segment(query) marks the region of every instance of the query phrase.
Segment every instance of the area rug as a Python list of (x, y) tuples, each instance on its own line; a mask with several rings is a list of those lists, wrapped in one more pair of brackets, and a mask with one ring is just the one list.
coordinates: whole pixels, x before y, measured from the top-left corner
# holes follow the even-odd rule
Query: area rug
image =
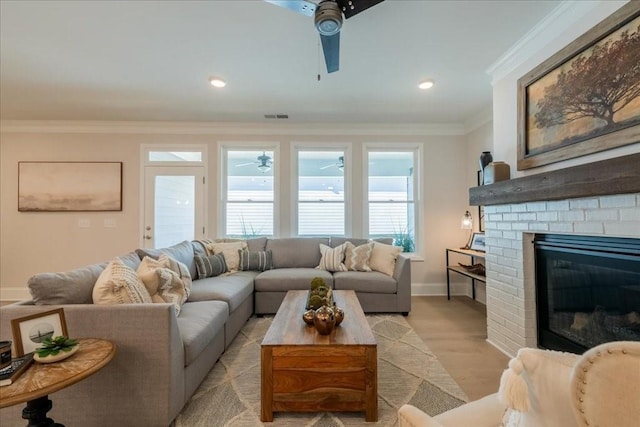
[(210, 427), (214, 426), (253, 427), (257, 426), (326, 427), (353, 426), (398, 426), (397, 409), (407, 402), (431, 415), (435, 415), (463, 404), (467, 397), (407, 322), (401, 315), (372, 315), (367, 318), (378, 344), (378, 423), (365, 423), (363, 413), (274, 413), (274, 422), (260, 423), (260, 344), (273, 318), (251, 318), (196, 391), (174, 423), (175, 427)]

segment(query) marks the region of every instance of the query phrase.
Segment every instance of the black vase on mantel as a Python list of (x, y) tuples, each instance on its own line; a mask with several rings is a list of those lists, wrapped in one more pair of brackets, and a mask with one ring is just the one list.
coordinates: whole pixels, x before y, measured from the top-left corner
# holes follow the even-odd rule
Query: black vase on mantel
[(483, 151), (481, 155), (480, 154), (479, 162), (480, 168), (482, 172), (482, 184), (484, 184), (484, 170), (487, 165), (493, 161), (493, 159), (492, 155), (490, 151)]

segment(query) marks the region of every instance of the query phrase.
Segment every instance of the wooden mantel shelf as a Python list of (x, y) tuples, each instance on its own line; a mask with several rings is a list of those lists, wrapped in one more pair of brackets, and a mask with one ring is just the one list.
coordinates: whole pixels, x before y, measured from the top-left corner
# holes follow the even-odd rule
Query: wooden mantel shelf
[(597, 196), (634, 193), (640, 192), (640, 153), (629, 155), (548, 172), (517, 178), (488, 185), (470, 188), (469, 193), (470, 205), (494, 205), (520, 203), (534, 201), (557, 200)]

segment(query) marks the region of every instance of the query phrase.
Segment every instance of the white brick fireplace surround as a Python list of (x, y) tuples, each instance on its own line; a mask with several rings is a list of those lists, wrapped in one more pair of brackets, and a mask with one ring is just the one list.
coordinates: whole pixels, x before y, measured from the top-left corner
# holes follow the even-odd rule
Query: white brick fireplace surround
[(523, 346), (537, 347), (535, 299), (533, 236), (538, 233), (571, 234), (640, 238), (640, 193), (615, 195), (494, 205), (485, 207), (487, 283), (487, 307), (488, 341), (510, 355), (514, 355)]

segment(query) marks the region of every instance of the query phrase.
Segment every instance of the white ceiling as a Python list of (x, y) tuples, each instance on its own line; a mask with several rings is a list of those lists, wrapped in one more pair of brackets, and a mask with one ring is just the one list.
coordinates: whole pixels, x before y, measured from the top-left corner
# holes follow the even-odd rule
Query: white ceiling
[[(561, 0), (531, 1), (522, 0), (460, 1), (388, 0), (346, 21), (341, 32), (340, 71), (327, 75), (312, 19), (258, 0), (214, 1), (0, 1), (0, 111), (2, 120), (95, 120), (261, 122), (264, 114), (289, 113), (289, 122), (462, 124), (490, 110), (492, 89), (487, 69), (559, 4)], [(207, 84), (210, 75), (220, 75), (228, 81), (226, 89), (215, 90)], [(433, 78), (437, 85), (429, 91), (418, 91), (417, 84), (423, 78)]]

